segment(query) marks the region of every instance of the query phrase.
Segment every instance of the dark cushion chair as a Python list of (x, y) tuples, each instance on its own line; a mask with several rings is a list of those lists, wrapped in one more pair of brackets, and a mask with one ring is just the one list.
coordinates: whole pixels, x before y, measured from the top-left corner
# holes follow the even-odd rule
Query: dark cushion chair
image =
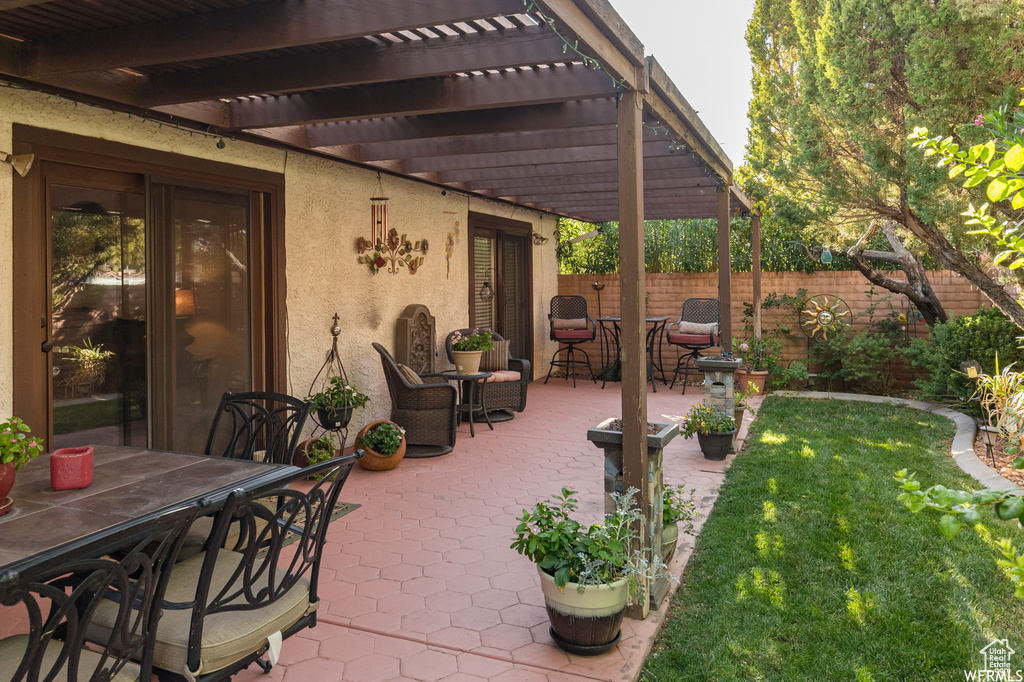
[[(37, 563), (25, 563), (0, 577), (0, 605), (17, 608), (27, 614), (28, 632), (0, 639), (0, 680), (65, 680), (130, 682), (151, 679), (155, 638), (162, 612), (161, 603), (184, 532), (196, 514), (197, 507), (180, 507), (147, 517), (96, 539), (82, 541), (70, 551)], [(108, 627), (103, 636), (92, 638), (91, 631), (101, 609), (105, 609)], [(120, 604), (129, 604), (135, 608), (119, 608)], [(86, 649), (87, 633), (92, 646)]]
[[(566, 370), (566, 380), (572, 374), (574, 388), (577, 366), (587, 368), (592, 380), (596, 383), (589, 357), (585, 350), (575, 348), (579, 344), (594, 340), (596, 336), (596, 327), (588, 312), (586, 298), (578, 295), (557, 295), (550, 300), (549, 325), (550, 339), (559, 342), (559, 347), (553, 355), (545, 382), (546, 384), (554, 368), (561, 367)], [(565, 359), (559, 361), (558, 354), (565, 352)], [(581, 353), (584, 359), (577, 359), (576, 353)]]
[(457, 416), (457, 390), (443, 376), (436, 374), (421, 375), (422, 384), (412, 384), (403, 374), (391, 354), (381, 344), (373, 343), (373, 348), (379, 353), (392, 404), (390, 419), (406, 430), (407, 457), (429, 457), (451, 452), (456, 442)]
[(311, 403), (284, 394), (269, 392), (256, 392), (236, 393), (228, 392), (223, 395), (211, 428), (206, 447), (206, 454), (248, 460), (257, 459), (278, 464), (291, 464), (296, 448), (302, 437), (302, 430), (310, 412)]
[[(486, 396), (487, 409), (493, 422), (495, 412), (521, 412), (525, 409), (531, 368), (529, 360), (512, 358), (510, 354), (506, 354), (506, 369), (493, 369), (485, 366), (487, 352), (480, 369), (492, 372), (492, 377), (487, 381)], [(455, 333), (465, 335), (473, 333), (474, 329), (460, 329), (450, 333), (446, 339), (445, 346), (448, 360), (454, 364), (454, 358), (452, 346)], [(498, 343), (506, 340), (496, 332), (491, 332), (492, 340)], [(506, 420), (515, 415), (509, 414)]]
[(701, 357), (701, 351), (716, 346), (720, 343), (719, 328), (719, 300), (714, 298), (689, 298), (684, 301), (680, 317), (678, 321), (669, 326), (667, 338), (668, 343), (682, 349), (678, 359), (670, 389), (674, 387), (677, 378), (682, 374), (683, 392), (685, 395), (687, 375), (702, 376), (695, 363)]

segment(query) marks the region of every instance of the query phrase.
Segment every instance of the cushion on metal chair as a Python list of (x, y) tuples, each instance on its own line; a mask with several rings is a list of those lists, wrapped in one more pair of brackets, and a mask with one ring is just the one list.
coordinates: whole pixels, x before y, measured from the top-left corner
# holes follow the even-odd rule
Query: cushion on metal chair
[(398, 368), (401, 373), (407, 382), (412, 385), (421, 385), (424, 383), (422, 379), (412, 368), (398, 362)]
[(717, 332), (718, 323), (704, 323), (684, 321), (680, 321), (671, 327), (674, 327), (674, 333), (702, 335), (711, 335)]
[(552, 334), (556, 340), (593, 340), (595, 335), (593, 331), (588, 329), (555, 329)]
[(708, 334), (701, 335), (699, 334), (671, 333), (667, 336), (670, 344), (685, 345), (712, 345), (717, 342), (717, 339)]
[[(0, 681), (7, 682), (12, 679), (22, 661), (23, 654), (27, 649), (30, 639), (29, 635), (14, 635), (0, 641)], [(88, 649), (82, 649), (79, 655), (79, 669), (84, 675), (86, 671), (99, 669), (103, 662), (101, 654)], [(111, 682), (138, 682), (141, 670), (139, 665), (129, 662), (111, 678)], [(41, 662), (43, 671), (53, 670), (61, 653), (58, 641), (52, 646), (48, 646), (43, 654)], [(68, 662), (66, 658), (53, 680), (68, 680)], [(30, 679), (27, 676), (21, 679)]]
[(562, 318), (552, 318), (552, 325), (555, 330), (583, 330), (588, 329), (588, 322), (587, 318), (574, 318), (570, 319)]
[(521, 375), (519, 372), (508, 370), (496, 371), (492, 372), (492, 376), (486, 379), (486, 383), (517, 382), (521, 380)]

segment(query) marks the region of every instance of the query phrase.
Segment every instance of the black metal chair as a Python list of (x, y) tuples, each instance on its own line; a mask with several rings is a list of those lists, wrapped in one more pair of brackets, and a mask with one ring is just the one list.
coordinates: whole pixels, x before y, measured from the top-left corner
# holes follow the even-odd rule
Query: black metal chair
[[(561, 347), (553, 354), (548, 374), (545, 379), (546, 384), (554, 367), (566, 368), (566, 381), (571, 373), (575, 386), (575, 373), (577, 366), (586, 366), (593, 382), (596, 382), (588, 354), (582, 349), (577, 349), (576, 345), (596, 339), (596, 325), (588, 314), (586, 298), (578, 295), (559, 295), (553, 297), (550, 302), (549, 325), (550, 339), (558, 342)], [(577, 351), (585, 357), (583, 361), (576, 361)], [(558, 354), (566, 351), (565, 360), (558, 360)]]
[(668, 328), (668, 343), (683, 350), (678, 359), (670, 389), (673, 388), (679, 375), (683, 375), (683, 394), (685, 394), (687, 375), (700, 376), (701, 372), (696, 366), (696, 360), (701, 357), (701, 351), (715, 346), (720, 343), (718, 324), (720, 323), (719, 300), (715, 298), (689, 298), (684, 301), (680, 319)]
[(296, 449), (302, 437), (302, 430), (311, 409), (311, 403), (283, 394), (268, 392), (234, 393), (228, 392), (223, 395), (210, 431), (205, 451), (206, 455), (219, 455), (232, 458), (251, 460), (255, 459), (280, 464), (291, 464)]
[[(16, 682), (35, 680), (126, 681), (151, 680), (155, 636), (161, 613), (161, 603), (184, 532), (198, 510), (193, 505), (162, 512), (94, 539), (83, 541), (52, 558), (33, 563), (27, 562), (0, 576), (0, 604), (26, 612), (29, 632), (0, 639), (0, 679)], [(104, 626), (97, 628), (100, 613), (106, 613)], [(92, 646), (86, 649), (87, 634)]]
[[(506, 421), (513, 418), (512, 412), (521, 412), (525, 409), (531, 364), (529, 360), (513, 358), (507, 353), (506, 370), (486, 366), (487, 354), (486, 352), (480, 368), (492, 372), (492, 377), (488, 380), (487, 397), (487, 411), (492, 421)], [(465, 335), (472, 333), (474, 329), (461, 329), (452, 332), (446, 337), (445, 348), (449, 362), (454, 363), (452, 344), (454, 335), (458, 333)], [(496, 332), (491, 332), (492, 340), (497, 343), (504, 342), (504, 338)], [(498, 412), (498, 419), (494, 417)], [(506, 413), (505, 418), (500, 415)]]
[(270, 651), (272, 642), (279, 642), (316, 623), (318, 577), (324, 542), (338, 496), (357, 456), (349, 455), (303, 469), (294, 479), (315, 475), (324, 475), (308, 493), (287, 488), (288, 480), (276, 488), (233, 492), (220, 512), (204, 551), (174, 566), (163, 602), (164, 613), (154, 646), (153, 664), (160, 679), (205, 682), (226, 679), (255, 662), (268, 672), (276, 660)]

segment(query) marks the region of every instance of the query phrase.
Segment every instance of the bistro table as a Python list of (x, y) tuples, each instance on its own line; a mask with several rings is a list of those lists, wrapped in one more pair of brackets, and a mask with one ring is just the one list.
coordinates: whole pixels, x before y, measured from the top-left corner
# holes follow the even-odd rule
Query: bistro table
[(474, 413), (478, 410), (482, 413), (486, 422), (490, 429), (494, 429), (484, 403), (484, 393), (487, 380), (492, 376), (492, 372), (486, 371), (481, 371), (471, 374), (460, 374), (455, 370), (440, 372), (447, 380), (457, 382), (459, 389), (459, 403), (456, 410), (461, 414), (466, 414), (470, 425), (471, 437), (475, 437), (474, 420)]
[[(647, 371), (654, 392), (656, 393), (656, 370), (660, 372), (662, 382), (667, 383), (665, 376), (661, 353), (662, 339), (669, 316), (646, 316), (646, 323), (652, 325), (646, 335)], [(620, 343), (621, 325), (621, 316), (606, 316), (596, 319), (601, 325), (602, 340), (608, 335), (612, 338), (605, 345), (611, 352), (611, 340), (614, 340), (615, 350), (615, 367), (621, 370), (621, 347)], [(602, 355), (602, 363), (605, 368), (611, 365), (611, 358), (606, 362)], [(605, 372), (602, 384), (602, 390), (607, 382), (607, 372)]]
[(163, 509), (204, 500), (215, 510), (224, 504), (231, 490), (266, 486), (291, 478), (299, 471), (296, 467), (243, 460), (116, 446), (94, 446), (94, 479), (88, 487), (76, 490), (55, 491), (50, 487), (48, 455), (37, 458), (19, 471), (11, 496), (15, 506), (0, 518), (0, 571), (26, 560), (60, 555), (63, 546), (80, 538), (104, 532)]

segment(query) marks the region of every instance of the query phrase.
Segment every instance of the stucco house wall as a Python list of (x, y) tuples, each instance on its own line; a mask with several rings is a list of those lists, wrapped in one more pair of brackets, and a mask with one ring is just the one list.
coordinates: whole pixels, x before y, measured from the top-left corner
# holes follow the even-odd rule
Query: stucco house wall
[[(216, 138), (46, 94), (0, 86), (0, 151), (11, 150), (13, 125), (18, 123), (278, 173), (285, 176), (288, 388), (293, 395), (305, 395), (331, 344), (330, 328), (335, 311), (341, 318), (340, 350), (350, 381), (371, 396), (371, 402), (355, 420), (361, 423), (388, 415), (390, 406), (379, 358), (370, 345), (374, 340), (394, 349), (395, 320), (409, 303), (425, 304), (437, 318), (439, 367), (447, 367), (442, 344), (447, 331), (468, 325), (469, 238), (467, 222), (470, 211), (531, 223), (533, 231), (549, 239), (545, 245), (532, 246), (535, 377), (545, 374), (554, 346), (547, 338), (547, 309), (550, 298), (558, 293), (553, 217), (491, 201), (449, 193), (445, 197), (437, 187), (384, 175), (381, 180), (389, 203), (389, 224), (414, 241), (428, 239), (430, 248), (418, 273), (371, 273), (368, 267), (357, 262), (355, 238), (369, 232), (369, 198), (377, 193), (377, 172), (325, 159), (229, 139), (224, 149), (217, 149)], [(12, 191), (15, 176), (10, 164), (0, 164), (0, 257), (0, 414), (11, 414), (13, 397), (12, 374), (13, 363), (12, 318), (12, 242), (13, 234)], [(447, 234), (457, 225), (462, 233), (447, 270), (444, 247)]]

